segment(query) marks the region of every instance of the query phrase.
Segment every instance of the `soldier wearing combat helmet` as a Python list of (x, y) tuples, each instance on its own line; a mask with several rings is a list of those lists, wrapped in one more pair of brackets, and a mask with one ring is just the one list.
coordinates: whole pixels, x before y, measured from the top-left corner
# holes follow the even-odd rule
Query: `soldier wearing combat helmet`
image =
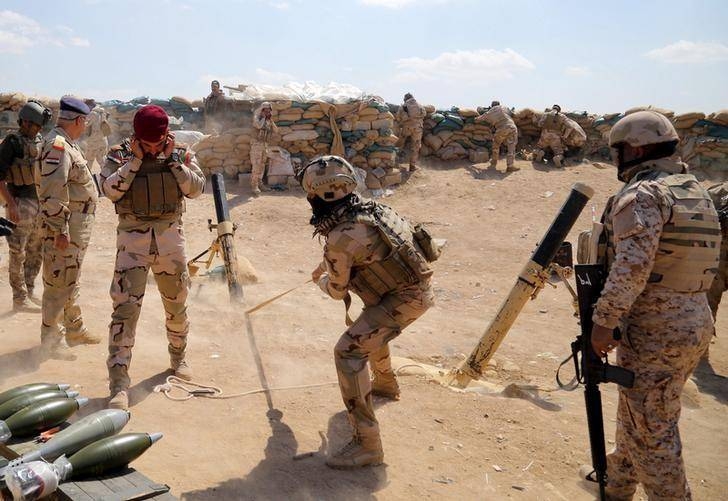
[[(322, 263), (312, 272), (312, 278), (326, 294), (349, 305), (351, 300), (350, 293), (358, 294), (365, 307), (355, 322), (347, 321), (348, 328), (342, 335), (333, 352), (342, 396), (353, 431), (351, 442), (339, 452), (328, 458), (327, 465), (334, 468), (353, 468), (382, 463), (383, 455), (378, 422), (374, 414), (372, 394), (398, 400), (400, 392), (391, 364), (388, 343), (425, 312), (433, 303), (430, 260), (436, 259), (432, 252), (429, 236), (418, 227), (414, 228), (391, 208), (373, 201), (361, 199), (355, 192), (356, 180), (353, 168), (346, 160), (336, 156), (324, 156), (308, 164), (298, 175), (313, 211), (311, 223), (315, 228), (314, 234), (324, 237), (326, 241)], [(368, 364), (373, 372), (373, 381), (369, 376)]]
[[(678, 425), (681, 390), (710, 340), (713, 322), (706, 294), (716, 272), (720, 239), (718, 217), (710, 197), (675, 154), (679, 138), (670, 121), (661, 114), (651, 111), (641, 111), (622, 118), (612, 129), (609, 140), (618, 168), (618, 178), (626, 184), (608, 203), (603, 217), (606, 231), (606, 254), (603, 258), (609, 270), (605, 285), (593, 315), (592, 347), (597, 354), (604, 355), (616, 347), (618, 364), (635, 372), (634, 388), (620, 387), (615, 450), (608, 457), (606, 493), (612, 499), (631, 499), (638, 483), (642, 484), (649, 499), (690, 499), (690, 492), (685, 474)], [(618, 327), (623, 337), (618, 342), (612, 333)]]
[(32, 303), (38, 301), (33, 296), (35, 281), (41, 267), (40, 210), (36, 186), (38, 163), (42, 141), (40, 130), (51, 119), (51, 112), (40, 103), (35, 101), (30, 101), (20, 109), (18, 122), (19, 130), (6, 136), (0, 145), (0, 197), (6, 202), (6, 217), (17, 225), (13, 233), (7, 236), (9, 249), (9, 281), (13, 296), (13, 311), (40, 312), (40, 308)]
[(111, 149), (101, 175), (103, 192), (114, 203), (119, 219), (117, 230), (117, 250), (114, 277), (109, 291), (114, 305), (109, 331), (109, 353), (107, 364), (109, 373), (110, 407), (126, 409), (129, 405), (128, 394), (130, 379), (128, 372), (132, 356), (137, 324), (146, 287), (149, 270), (153, 271), (165, 312), (170, 366), (176, 376), (188, 380), (193, 377), (186, 359), (187, 338), (189, 325), (186, 309), (189, 281), (182, 218), (185, 207), (185, 198), (196, 198), (203, 192), (205, 179), (192, 153), (185, 145), (177, 144), (168, 127), (169, 119), (164, 110), (157, 105), (147, 105), (138, 110), (133, 119), (134, 135)]

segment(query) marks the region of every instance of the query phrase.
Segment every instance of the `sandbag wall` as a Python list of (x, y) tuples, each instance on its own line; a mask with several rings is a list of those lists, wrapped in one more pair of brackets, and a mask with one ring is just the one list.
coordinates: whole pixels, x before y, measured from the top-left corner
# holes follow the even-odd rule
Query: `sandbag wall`
[[(336, 134), (340, 135), (346, 157), (356, 166), (367, 171), (367, 183), (370, 188), (386, 187), (401, 181), (402, 177), (396, 166), (400, 126), (395, 119), (398, 105), (386, 105), (375, 99), (334, 105), (315, 102), (273, 101), (273, 117), (280, 130), (270, 143), (287, 149), (294, 159), (304, 162), (317, 155), (330, 153)], [(613, 124), (626, 114), (645, 109), (659, 111), (672, 120), (681, 138), (680, 149), (682, 157), (691, 167), (702, 170), (710, 177), (710, 171), (728, 172), (728, 109), (706, 115), (698, 111), (676, 115), (671, 111), (648, 106), (632, 108), (623, 113), (615, 113), (599, 116), (582, 112), (568, 112), (568, 116), (577, 122), (588, 135), (581, 154), (589, 158), (608, 158), (607, 138)], [(473, 162), (487, 162), (493, 134), (487, 125), (475, 123), (475, 118), (486, 109), (452, 108), (448, 110), (439, 110), (426, 105), (427, 114), (424, 124), (422, 157), (432, 156), (445, 160), (468, 159)], [(231, 99), (222, 134), (209, 136), (195, 146), (201, 165), (206, 172), (224, 172), (229, 178), (250, 171), (249, 147), (252, 130), (252, 111), (260, 102)], [(139, 107), (151, 103), (161, 105), (170, 115), (172, 129), (205, 130), (201, 100), (191, 101), (178, 97), (162, 100), (141, 97), (130, 101), (108, 101), (101, 104), (110, 115), (112, 130), (111, 144), (131, 134), (133, 115)], [(534, 121), (539, 113), (529, 108), (514, 111), (513, 118), (519, 129), (518, 150), (522, 158), (528, 158), (541, 133)], [(17, 112), (29, 98), (21, 93), (0, 93), (0, 135), (16, 128)], [(59, 104), (57, 99), (41, 98), (42, 102), (57, 114)]]
[[(284, 147), (294, 158), (303, 163), (316, 156), (331, 153), (337, 133), (340, 137), (345, 156), (357, 167), (364, 169), (367, 173), (367, 184), (369, 188), (380, 188), (401, 182), (401, 174), (396, 167), (396, 137), (393, 133), (394, 119), (387, 106), (375, 100), (332, 105), (328, 103), (287, 101), (272, 101), (272, 117), (279, 130), (270, 138), (269, 145)], [(230, 178), (240, 173), (250, 172), (250, 141), (253, 133), (252, 122), (252, 111), (261, 103), (241, 100), (231, 100), (232, 113), (221, 134), (205, 138), (194, 147), (203, 170), (211, 172), (222, 172)]]

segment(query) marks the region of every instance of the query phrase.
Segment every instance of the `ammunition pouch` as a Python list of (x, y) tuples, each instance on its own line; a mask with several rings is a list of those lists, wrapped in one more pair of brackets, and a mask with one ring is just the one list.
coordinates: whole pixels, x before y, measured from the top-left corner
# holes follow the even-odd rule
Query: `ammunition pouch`
[(420, 224), (414, 226), (413, 236), (415, 241), (421, 250), (427, 262), (434, 262), (441, 256), (441, 249), (424, 226)]
[(19, 134), (15, 136), (19, 141), (22, 146), (22, 150), (23, 156), (14, 158), (13, 163), (9, 166), (7, 182), (16, 186), (23, 186), (34, 185), (37, 167), (37, 163), (39, 156), (39, 145), (33, 140)]
[(142, 218), (155, 218), (184, 212), (184, 206), (183, 195), (174, 176), (166, 163), (166, 159), (149, 159), (145, 158), (129, 189), (115, 205), (116, 214), (129, 214)]

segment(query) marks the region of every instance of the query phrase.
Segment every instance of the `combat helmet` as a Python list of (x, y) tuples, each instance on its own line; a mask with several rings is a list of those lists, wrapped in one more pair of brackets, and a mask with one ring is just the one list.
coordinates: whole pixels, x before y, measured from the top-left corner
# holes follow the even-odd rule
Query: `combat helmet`
[(298, 174), (298, 178), (303, 188), (309, 196), (317, 196), (328, 203), (339, 200), (354, 192), (357, 185), (355, 170), (349, 162), (339, 156), (331, 155), (324, 155), (310, 162)]
[(623, 143), (635, 147), (664, 143), (675, 142), (679, 141), (679, 137), (672, 123), (663, 115), (654, 111), (639, 111), (628, 115), (621, 119), (612, 127), (609, 137), (609, 146), (614, 147)]
[(19, 120), (26, 120), (35, 124), (41, 127), (45, 126), (50, 120), (52, 115), (51, 111), (38, 101), (30, 100), (23, 106), (19, 112)]

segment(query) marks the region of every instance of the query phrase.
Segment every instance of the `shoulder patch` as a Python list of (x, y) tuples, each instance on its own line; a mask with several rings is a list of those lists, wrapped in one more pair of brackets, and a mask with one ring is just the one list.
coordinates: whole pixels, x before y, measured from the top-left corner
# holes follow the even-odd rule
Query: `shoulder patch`
[(61, 151), (65, 151), (66, 142), (64, 138), (59, 135), (55, 137), (52, 147), (57, 150)]

